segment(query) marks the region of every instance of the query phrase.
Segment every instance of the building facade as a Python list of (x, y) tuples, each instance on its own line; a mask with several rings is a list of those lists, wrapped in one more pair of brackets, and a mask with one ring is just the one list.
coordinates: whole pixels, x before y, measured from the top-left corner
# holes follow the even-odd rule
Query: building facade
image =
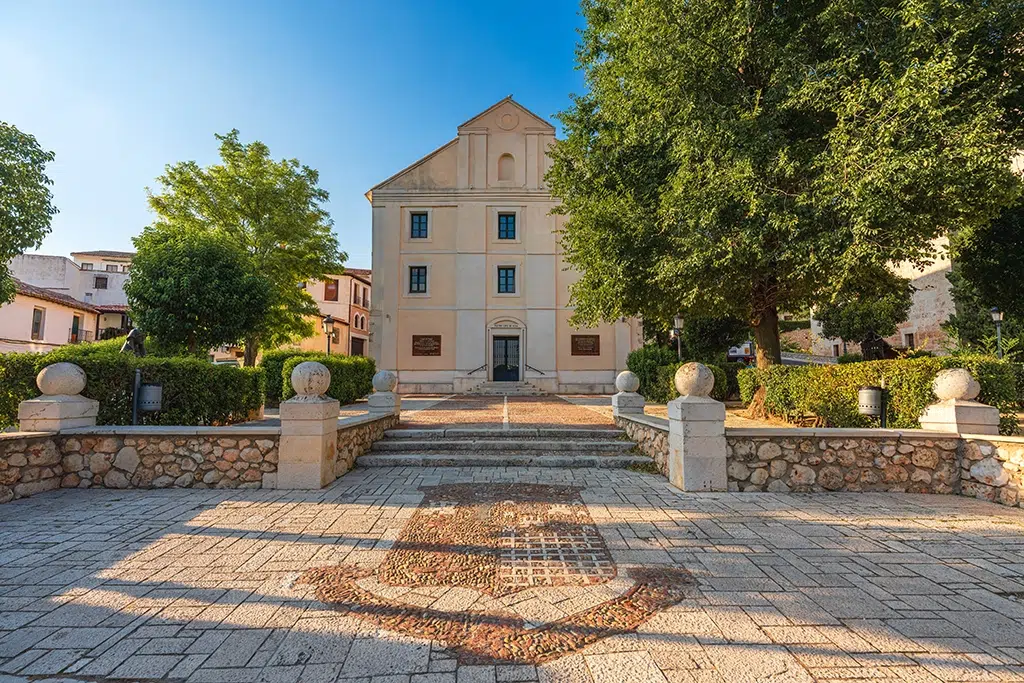
[(546, 152), (555, 140), (555, 128), (508, 97), (458, 127), (455, 138), (367, 192), (372, 207), (374, 294), (370, 315), (370, 350), (379, 367), (397, 372), (400, 392), (465, 392), (484, 382), (526, 382), (551, 393), (612, 393), (616, 373), (625, 369), (626, 355), (643, 343), (639, 320), (626, 319), (588, 329), (574, 329), (570, 324), (569, 286), (579, 277), (563, 261), (557, 234), (565, 219), (550, 212), (558, 205), (543, 180), (551, 162)]
[[(293, 346), (303, 350), (326, 352), (328, 348), (328, 336), (330, 336), (330, 350), (331, 354), (354, 355), (369, 355), (369, 311), (372, 284), (371, 271), (367, 269), (346, 269), (342, 275), (331, 275), (320, 281), (313, 281), (305, 284), (306, 289), (316, 302), (320, 310), (320, 318), (312, 321), (316, 330), (313, 336), (302, 340)], [(330, 315), (330, 330), (325, 332), (323, 321)]]
[(46, 353), (62, 345), (95, 340), (97, 331), (96, 325), (100, 314), (97, 308), (63, 293), (31, 285), (15, 278), (16, 294), (13, 301), (0, 307), (0, 353), (15, 352)]
[(133, 256), (133, 252), (107, 251), (72, 252), (71, 257), (34, 254), (19, 255), (12, 260), (9, 267), (13, 276), (27, 285), (64, 295), (89, 307), (94, 310), (95, 323), (89, 326), (99, 339), (124, 335), (131, 326), (127, 313), (127, 300), (124, 290)]

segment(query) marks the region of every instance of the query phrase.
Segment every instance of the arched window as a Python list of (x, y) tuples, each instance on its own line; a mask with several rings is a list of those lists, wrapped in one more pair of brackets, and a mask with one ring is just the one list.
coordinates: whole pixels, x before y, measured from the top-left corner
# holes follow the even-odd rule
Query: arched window
[(514, 157), (510, 154), (505, 154), (501, 155), (498, 161), (498, 181), (510, 181), (514, 180), (515, 174), (515, 164)]

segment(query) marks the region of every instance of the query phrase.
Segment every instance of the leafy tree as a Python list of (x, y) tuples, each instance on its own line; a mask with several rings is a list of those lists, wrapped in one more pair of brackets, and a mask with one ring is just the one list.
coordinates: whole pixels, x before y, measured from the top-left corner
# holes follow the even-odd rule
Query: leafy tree
[(760, 368), (780, 360), (778, 310), (799, 310), (826, 299), (862, 278), (861, 271), (904, 260), (923, 265), (934, 257), (930, 240), (946, 231), (967, 230), (986, 224), (1020, 192), (1007, 161), (1024, 142), (1024, 127), (1015, 127), (1022, 104), (1024, 17), (1017, 0), (972, 1), (820, 0), (685, 3), (671, 0), (583, 0), (586, 23), (577, 57), (589, 90), (560, 115), (567, 137), (555, 145), (548, 182), (568, 217), (562, 237), (566, 261), (583, 274), (571, 291), (577, 323), (630, 315), (669, 319), (679, 308), (744, 318), (754, 327)]
[(878, 270), (875, 277), (863, 281), (857, 288), (840, 291), (832, 301), (818, 308), (815, 314), (822, 326), (822, 334), (827, 338), (838, 338), (848, 342), (861, 342), (878, 337), (886, 337), (896, 333), (899, 324), (907, 319), (912, 304), (914, 288), (908, 279), (896, 276), (886, 269)]
[(162, 223), (145, 229), (134, 241), (137, 250), (125, 288), (132, 316), (139, 328), (155, 338), (155, 342), (165, 348), (186, 350), (190, 355), (203, 355), (212, 347), (237, 343), (264, 321), (270, 309), (273, 293), (272, 284), (257, 271), (250, 255), (231, 237), (219, 230), (202, 230)]
[(331, 229), (333, 224), (323, 205), (328, 199), (328, 193), (318, 186), (319, 173), (294, 159), (274, 161), (267, 146), (260, 142), (240, 143), (238, 130), (232, 130), (228, 135), (219, 135), (221, 163), (204, 168), (192, 161), (170, 165), (158, 179), (160, 187), (157, 192), (149, 191), (149, 203), (158, 216), (156, 225), (171, 224), (181, 228), (221, 231), (232, 238), (248, 252), (257, 271), (272, 283), (270, 312), (245, 335), (245, 365), (253, 365), (260, 347), (273, 347), (315, 333), (310, 318), (319, 314), (317, 304), (299, 284), (341, 270), (345, 258)]
[(682, 333), (683, 342), (690, 358), (709, 363), (714, 362), (725, 356), (730, 347), (748, 339), (751, 327), (743, 320), (729, 316), (719, 317), (697, 316), (685, 318)]
[(950, 321), (949, 328), (955, 331), (957, 337), (969, 342), (975, 342), (992, 333), (993, 325), (989, 312), (992, 307), (998, 307), (1010, 321), (1024, 320), (1024, 199), (1005, 210), (991, 223), (973, 230), (959, 232), (951, 237), (951, 252), (955, 267), (948, 276), (956, 305), (956, 314)]
[(49, 187), (53, 183), (45, 173), (45, 166), (54, 159), (54, 153), (42, 150), (34, 136), (22, 132), (11, 124), (0, 121), (0, 306), (14, 299), (15, 290), (8, 266), (12, 258), (31, 248), (38, 248), (51, 229), (51, 218), (58, 212), (52, 203), (52, 194)]

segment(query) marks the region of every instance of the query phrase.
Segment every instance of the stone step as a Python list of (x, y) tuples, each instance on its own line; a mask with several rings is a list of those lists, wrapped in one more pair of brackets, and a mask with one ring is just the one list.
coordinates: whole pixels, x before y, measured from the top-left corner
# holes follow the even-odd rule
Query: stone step
[(584, 455), (572, 453), (523, 453), (477, 454), (414, 452), (397, 454), (368, 454), (357, 457), (356, 467), (548, 467), (571, 468), (600, 468), (621, 469), (634, 465), (642, 465), (651, 463), (651, 458), (640, 455)]
[(507, 429), (496, 427), (460, 427), (458, 428), (419, 428), (386, 430), (385, 437), (389, 439), (427, 439), (460, 438), (515, 439), (538, 437), (580, 439), (609, 439), (624, 438), (625, 434), (622, 430), (614, 428), (598, 428), (594, 429), (563, 427), (552, 427), (530, 428), (514, 427)]
[(527, 438), (511, 439), (446, 439), (385, 439), (373, 443), (371, 450), (375, 452), (413, 452), (429, 450), (458, 451), (537, 451), (562, 452), (627, 452), (636, 446), (632, 441), (623, 440), (579, 439), (531, 439)]

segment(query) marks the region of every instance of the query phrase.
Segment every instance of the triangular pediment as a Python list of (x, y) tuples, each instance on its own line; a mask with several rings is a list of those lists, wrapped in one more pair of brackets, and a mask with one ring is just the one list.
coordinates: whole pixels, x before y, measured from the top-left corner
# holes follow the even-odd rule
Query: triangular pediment
[(517, 102), (510, 95), (459, 126), (458, 133), (492, 131), (496, 132), (529, 131), (554, 133), (554, 127), (542, 118)]
[(372, 188), (368, 195), (375, 190), (384, 188), (403, 189), (450, 189), (456, 186), (457, 152), (458, 137), (385, 180)]

